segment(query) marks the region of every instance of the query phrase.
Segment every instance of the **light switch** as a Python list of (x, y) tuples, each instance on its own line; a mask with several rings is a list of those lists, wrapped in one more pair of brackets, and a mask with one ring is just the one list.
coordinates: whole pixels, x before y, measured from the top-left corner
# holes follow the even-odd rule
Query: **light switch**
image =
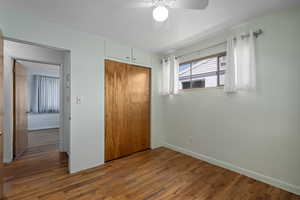
[(76, 98), (76, 104), (81, 104), (82, 102), (82, 97), (78, 96)]
[(66, 88), (68, 88), (69, 90), (70, 86), (70, 74), (67, 74), (66, 77)]

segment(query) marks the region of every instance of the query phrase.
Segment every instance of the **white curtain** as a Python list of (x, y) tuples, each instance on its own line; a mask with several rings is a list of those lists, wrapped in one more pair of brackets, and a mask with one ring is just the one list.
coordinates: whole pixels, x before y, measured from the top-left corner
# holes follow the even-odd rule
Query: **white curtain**
[(59, 78), (43, 76), (39, 75), (34, 75), (33, 78), (33, 88), (32, 95), (31, 112), (38, 113), (58, 113), (59, 111), (60, 95)]
[(225, 80), (225, 92), (235, 92), (239, 90), (256, 90), (256, 68), (255, 45), (255, 37), (252, 30), (251, 30), (248, 37), (242, 36), (246, 34), (235, 36), (237, 37), (232, 37), (227, 40), (227, 65)]
[(170, 81), (170, 59), (168, 58), (162, 60), (162, 87), (161, 91), (162, 95), (169, 95)]
[(178, 94), (179, 89), (178, 84), (178, 78), (179, 64), (175, 56), (169, 56), (171, 57), (162, 60), (162, 94), (165, 95), (171, 95)]

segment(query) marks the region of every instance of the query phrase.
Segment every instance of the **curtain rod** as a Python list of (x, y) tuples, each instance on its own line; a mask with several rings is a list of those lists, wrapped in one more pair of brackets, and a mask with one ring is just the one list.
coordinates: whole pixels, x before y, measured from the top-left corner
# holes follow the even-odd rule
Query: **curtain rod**
[[(193, 54), (204, 51), (205, 50), (210, 49), (214, 47), (221, 46), (219, 45), (225, 44), (228, 42), (226, 41), (222, 42), (221, 42), (208, 47), (204, 48), (200, 50), (193, 51), (182, 55), (176, 56), (176, 59), (187, 56)], [(256, 37), (254, 38), (258, 38), (262, 33), (263, 35), (263, 33), (262, 29), (260, 29), (258, 30), (253, 32), (253, 35)], [(250, 34), (244, 34), (246, 35), (241, 35), (242, 40), (244, 38), (250, 37)], [(163, 59), (165, 59), (164, 57)], [(236, 41), (236, 38), (235, 39)]]

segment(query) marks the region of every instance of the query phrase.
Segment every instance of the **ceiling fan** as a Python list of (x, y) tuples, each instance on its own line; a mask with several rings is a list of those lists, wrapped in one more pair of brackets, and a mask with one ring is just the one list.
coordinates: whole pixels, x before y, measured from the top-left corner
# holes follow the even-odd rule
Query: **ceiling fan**
[(153, 17), (155, 21), (162, 22), (168, 19), (169, 13), (169, 9), (175, 8), (186, 9), (204, 9), (208, 6), (209, 0), (131, 0), (131, 6), (136, 7), (140, 7), (153, 8)]

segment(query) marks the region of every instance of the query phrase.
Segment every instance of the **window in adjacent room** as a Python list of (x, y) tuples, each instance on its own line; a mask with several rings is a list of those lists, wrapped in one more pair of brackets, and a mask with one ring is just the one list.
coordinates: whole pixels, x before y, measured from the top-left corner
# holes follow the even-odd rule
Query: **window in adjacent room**
[(46, 76), (38, 75), (34, 75), (33, 78), (33, 89), (31, 103), (31, 112), (36, 113), (58, 113), (60, 109), (60, 82), (59, 78)]
[(179, 65), (179, 88), (181, 89), (202, 88), (206, 88), (223, 86), (224, 82), (226, 67), (226, 53), (220, 53), (222, 54), (215, 55), (183, 63)]

